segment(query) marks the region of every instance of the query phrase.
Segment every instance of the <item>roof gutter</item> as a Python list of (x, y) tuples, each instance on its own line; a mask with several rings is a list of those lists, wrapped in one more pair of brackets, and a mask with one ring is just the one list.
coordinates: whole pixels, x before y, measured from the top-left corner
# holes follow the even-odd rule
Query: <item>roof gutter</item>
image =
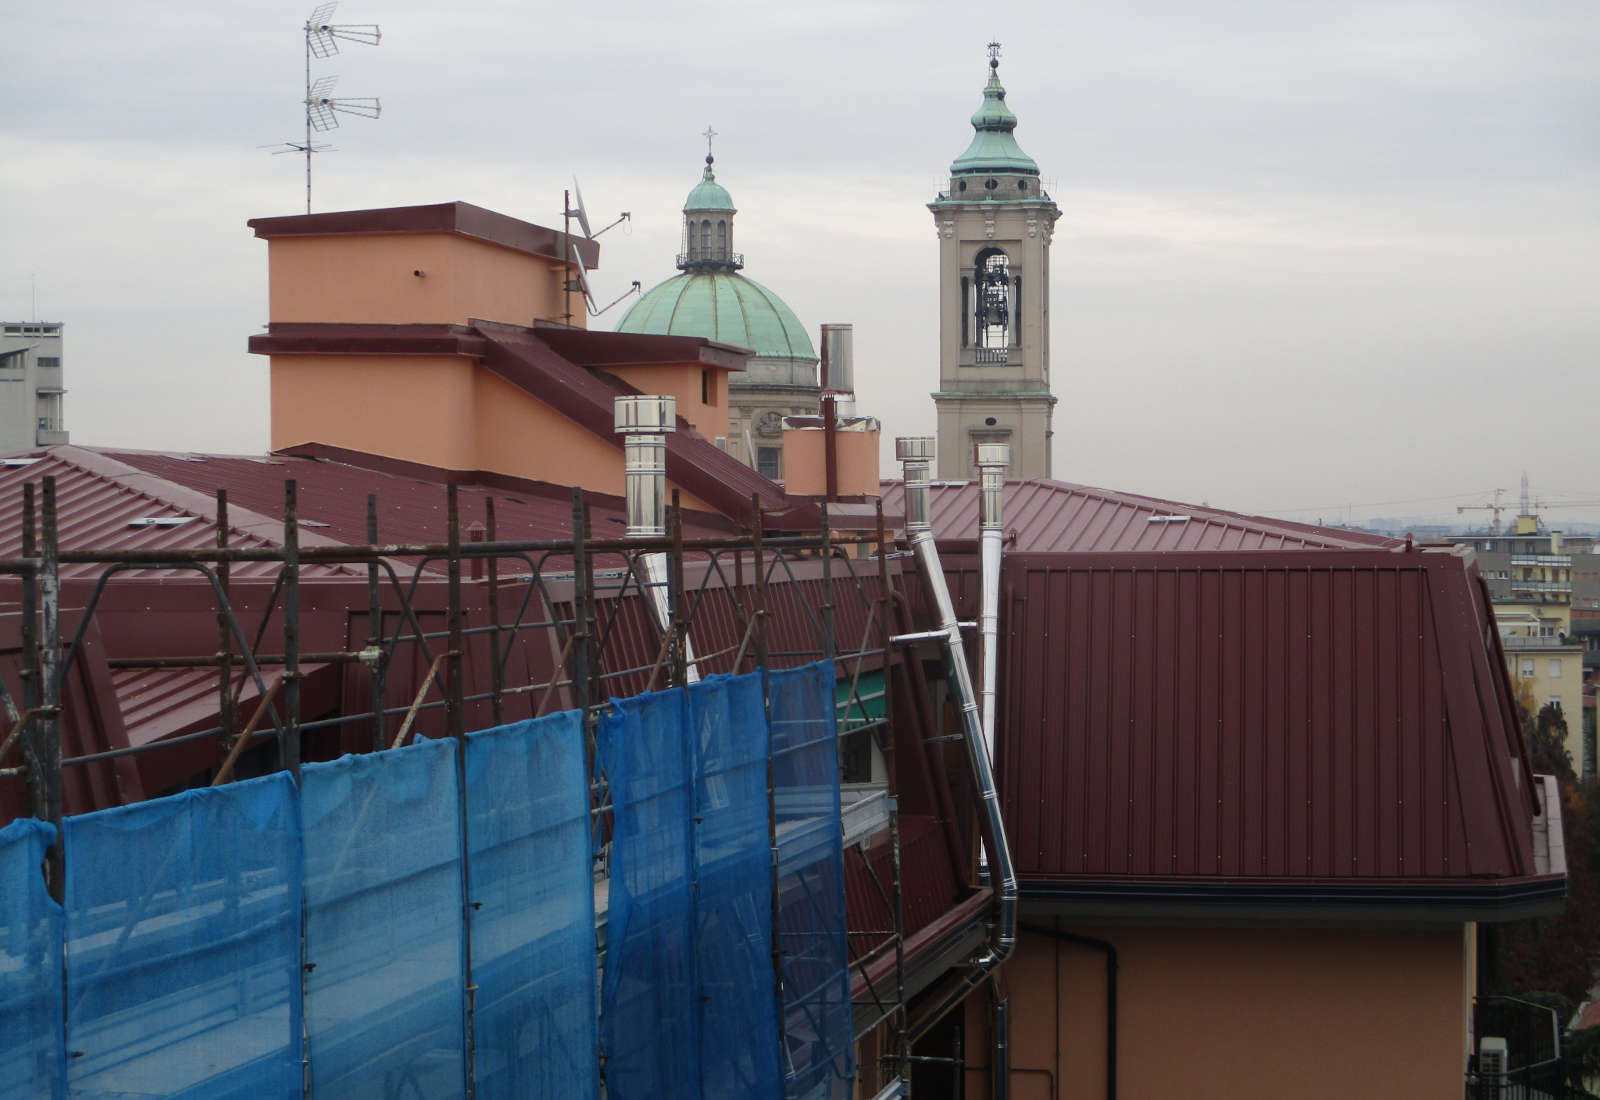
[[(1015, 945), (1019, 891), (1007, 840), (978, 698), (974, 690), (959, 624), (930, 526), (930, 473), (935, 441), (928, 437), (903, 437), (896, 440), (897, 458), (903, 463), (906, 500), (906, 526), (911, 546), (935, 607), (952, 692), (960, 708), (963, 740), (982, 805), (984, 854), (998, 897), (998, 918), (990, 927), (987, 947), (971, 964), (968, 972), (950, 985), (919, 1018), (911, 1038), (918, 1038), (987, 979), (1011, 954)], [(998, 582), (998, 562), (994, 573)]]

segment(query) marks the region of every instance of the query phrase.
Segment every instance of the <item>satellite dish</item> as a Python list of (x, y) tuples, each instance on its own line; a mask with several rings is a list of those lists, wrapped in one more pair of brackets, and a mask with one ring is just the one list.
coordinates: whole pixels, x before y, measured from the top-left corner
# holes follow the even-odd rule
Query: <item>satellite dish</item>
[(573, 192), (575, 199), (575, 208), (570, 212), (577, 220), (585, 237), (592, 240), (593, 236), (577, 178), (573, 178)]
[(586, 275), (584, 263), (578, 247), (575, 243), (571, 245), (572, 259), (580, 287), (590, 310), (594, 311), (595, 301), (589, 284)]

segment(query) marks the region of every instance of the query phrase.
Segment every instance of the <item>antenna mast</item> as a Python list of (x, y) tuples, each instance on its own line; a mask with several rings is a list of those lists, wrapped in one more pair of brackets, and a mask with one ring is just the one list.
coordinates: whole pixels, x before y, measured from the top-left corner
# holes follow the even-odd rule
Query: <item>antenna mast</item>
[(325, 76), (312, 81), (312, 59), (325, 59), (339, 53), (340, 40), (375, 46), (381, 42), (381, 30), (377, 24), (336, 24), (329, 22), (338, 5), (338, 0), (330, 0), (314, 9), (304, 25), (305, 47), (305, 134), (303, 142), (286, 142), (276, 153), (299, 152), (305, 155), (306, 213), (312, 213), (312, 154), (329, 150), (331, 146), (314, 142), (313, 131), (324, 132), (337, 127), (340, 113), (375, 119), (381, 115), (381, 102), (376, 98), (335, 98), (330, 95), (338, 76)]

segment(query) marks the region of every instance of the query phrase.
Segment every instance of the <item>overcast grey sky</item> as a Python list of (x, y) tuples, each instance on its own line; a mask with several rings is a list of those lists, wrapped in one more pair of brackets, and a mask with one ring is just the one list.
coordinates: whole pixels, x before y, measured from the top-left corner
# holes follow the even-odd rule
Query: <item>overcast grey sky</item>
[[(886, 436), (931, 431), (936, 365), (936, 238), (926, 206), (970, 136), (990, 36), (1005, 43), (1002, 70), (1023, 148), (1038, 161), (1063, 214), (1054, 240), (1052, 297), (1057, 477), (1094, 485), (1293, 516), (1440, 515), (1529, 475), (1536, 496), (1595, 504), (1547, 513), (1556, 523), (1598, 519), (1600, 217), (1596, 136), (1600, 10), (1591, 0), (1435, 3), (1142, 0), (998, 4), (981, 20), (969, 4), (899, 2), (534, 4), (504, 0), (344, 0), (338, 20), (382, 24), (381, 48), (351, 46), (316, 70), (340, 75), (339, 95), (382, 97), (381, 121), (346, 120), (315, 169), (317, 210), (464, 200), (545, 225), (559, 223), (562, 188), (577, 174), (594, 220), (631, 210), (633, 224), (606, 234), (594, 283), (601, 300), (671, 275), (681, 201), (697, 178), (707, 123), (717, 129), (718, 175), (737, 201), (747, 273), (783, 295), (805, 323), (854, 322), (861, 409), (882, 416)], [(208, 5), (77, 0), (12, 7), (0, 83), (0, 317), (39, 317), (67, 323), (67, 424), (79, 444), (252, 452), (266, 447), (266, 362), (243, 349), (266, 319), (265, 247), (244, 227), (247, 218), (302, 211), (302, 162), (256, 148), (301, 131), (304, 4), (240, 0)]]

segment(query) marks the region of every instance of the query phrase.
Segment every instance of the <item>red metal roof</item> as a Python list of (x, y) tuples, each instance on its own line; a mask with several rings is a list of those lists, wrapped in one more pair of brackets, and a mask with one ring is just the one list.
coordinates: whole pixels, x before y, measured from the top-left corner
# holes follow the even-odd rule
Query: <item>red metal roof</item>
[[(62, 549), (178, 549), (215, 544), (215, 500), (172, 481), (152, 476), (108, 453), (68, 445), (32, 452), (39, 459), (27, 465), (0, 467), (0, 557), (18, 555), (21, 545), (21, 505), (24, 484), (34, 483), (36, 516), (42, 517), (42, 481), (48, 476), (56, 479), (59, 542)], [(230, 541), (241, 548), (272, 545), (274, 521), (243, 506), (230, 513)], [(276, 564), (252, 563), (234, 567), (238, 579), (275, 574)], [(96, 565), (70, 565), (62, 568), (63, 578), (97, 575), (103, 567)], [(309, 531), (303, 541), (312, 543), (328, 541)], [(145, 577), (170, 576), (170, 571), (141, 571)], [(176, 465), (188, 465), (180, 457)], [(280, 512), (282, 487), (279, 479)]]
[[(1229, 550), (1343, 548), (1380, 548), (1402, 546), (1404, 541), (1360, 532), (1308, 525), (1046, 479), (1008, 480), (1004, 506), (1008, 535), (1007, 552), (1058, 551)], [(930, 521), (940, 543), (977, 539), (979, 498), (977, 482), (934, 482)], [(904, 514), (904, 493), (901, 481), (882, 482), (885, 512)]]
[[(190, 548), (213, 545), (217, 489), (228, 490), (231, 543), (238, 546), (280, 546), (286, 480), (296, 481), (302, 544), (365, 544), (366, 496), (377, 494), (379, 539), (391, 543), (441, 543), (446, 541), (446, 482), (461, 477), (441, 471), (396, 472), (382, 468), (384, 461), (351, 454), (352, 461), (286, 455), (242, 456), (107, 450), (62, 445), (37, 452), (39, 460), (28, 465), (0, 468), (0, 557), (15, 554), (20, 547), (22, 484), (33, 481), (37, 488), (45, 476), (56, 477), (62, 547), (74, 549)], [(486, 475), (457, 489), (465, 541), (485, 525), (487, 497), (494, 497), (497, 538), (506, 541), (571, 538), (570, 489)], [(616, 499), (586, 493), (593, 535), (605, 538), (621, 537), (626, 531), (625, 505)], [(727, 533), (717, 518), (685, 513), (685, 537), (711, 537)], [(233, 567), (235, 579), (275, 575), (275, 563), (250, 563)], [(178, 526), (132, 526), (133, 520), (194, 518)], [(91, 575), (99, 566), (71, 566), (63, 576)]]
[(1461, 880), (1534, 875), (1528, 757), (1510, 706), (1505, 667), (1497, 657), (1488, 597), (1470, 564), (1456, 554), (1358, 551), (1009, 555), (1003, 568), (1000, 784), (1018, 871), (1024, 880), (1141, 877), (1271, 880)]

